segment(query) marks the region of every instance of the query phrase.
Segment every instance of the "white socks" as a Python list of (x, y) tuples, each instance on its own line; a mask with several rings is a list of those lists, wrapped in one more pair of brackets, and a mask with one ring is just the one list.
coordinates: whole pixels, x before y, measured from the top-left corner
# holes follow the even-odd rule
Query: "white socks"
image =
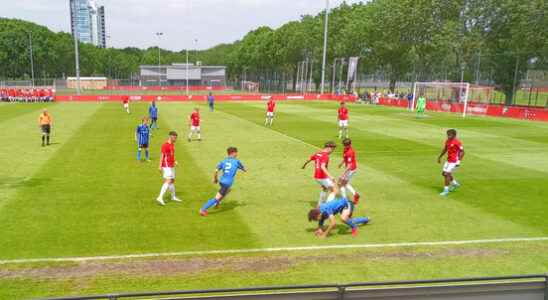
[(349, 190), (352, 195), (355, 195), (356, 193), (355, 189), (349, 184), (351, 183), (348, 183), (345, 187)]
[(321, 204), (325, 202), (327, 194), (326, 196), (326, 192), (322, 191), (321, 190), (319, 199), (318, 204)]
[(336, 193), (332, 192), (328, 195), (326, 202), (330, 202), (330, 201), (334, 200), (335, 196), (335, 194)]
[(348, 198), (347, 197), (346, 189), (343, 185), (340, 189), (342, 197), (344, 198)]
[(169, 184), (168, 183), (164, 183), (161, 188), (160, 194), (158, 198), (163, 199), (165, 193), (169, 187)]
[(172, 198), (176, 198), (175, 188), (174, 184), (169, 184), (169, 188), (171, 195)]

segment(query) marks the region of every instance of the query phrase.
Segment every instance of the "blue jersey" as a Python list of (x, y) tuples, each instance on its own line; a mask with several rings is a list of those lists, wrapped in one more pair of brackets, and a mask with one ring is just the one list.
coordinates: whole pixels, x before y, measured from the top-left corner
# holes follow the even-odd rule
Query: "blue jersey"
[(211, 94), (209, 97), (208, 95), (208, 100), (209, 104), (213, 104), (214, 102), (214, 98)]
[(334, 215), (339, 214), (345, 209), (351, 207), (351, 205), (348, 199), (341, 197), (337, 197), (339, 198), (336, 198), (331, 201), (321, 204), (319, 209), (323, 216), (327, 217), (331, 215)]
[(219, 163), (217, 167), (218, 170), (222, 170), (223, 173), (220, 179), (220, 184), (226, 186), (231, 186), (233, 183), (238, 170), (245, 170), (243, 165), (237, 158), (228, 157)]
[(138, 144), (141, 145), (147, 144), (149, 143), (149, 139), (150, 131), (148, 125), (144, 124), (138, 125), (136, 131)]
[(152, 104), (149, 108), (149, 117), (155, 119), (158, 117), (158, 108), (156, 106), (152, 106)]
[(321, 213), (321, 217), (319, 222), (320, 226), (323, 226), (324, 221), (332, 215), (340, 214), (345, 209), (349, 208), (353, 211), (353, 205), (348, 199), (341, 197), (337, 197), (339, 198), (336, 198), (331, 201), (320, 204), (319, 208)]

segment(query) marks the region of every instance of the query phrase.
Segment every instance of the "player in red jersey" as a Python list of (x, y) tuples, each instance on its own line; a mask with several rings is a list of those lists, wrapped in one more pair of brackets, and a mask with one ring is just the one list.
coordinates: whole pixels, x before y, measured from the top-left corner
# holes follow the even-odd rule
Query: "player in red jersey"
[(123, 95), (125, 96), (122, 96), (122, 103), (124, 108), (128, 114), (130, 114), (129, 105), (129, 97), (127, 95)]
[(272, 98), (272, 96), (271, 95), (267, 103), (267, 109), (265, 122), (265, 126), (267, 126), (267, 125), (271, 127), (273, 122), (276, 103)]
[(348, 132), (348, 116), (349, 112), (347, 106), (346, 108), (345, 102), (341, 102), (338, 111), (339, 132), (339, 139), (343, 137), (347, 138), (349, 137)]
[(453, 176), (453, 172), (460, 166), (460, 163), (463, 158), (465, 153), (461, 141), (456, 138), (458, 132), (454, 129), (449, 129), (447, 132), (447, 139), (445, 143), (444, 147), (441, 153), (438, 158), (438, 163), (441, 163), (441, 159), (447, 152), (447, 160), (444, 165), (442, 175), (444, 178), (444, 189), (442, 193), (439, 194), (442, 196), (447, 196), (449, 192), (454, 190), (460, 186), (460, 185)]
[(318, 152), (313, 155), (306, 161), (302, 167), (303, 170), (310, 162), (314, 161), (315, 165), (314, 179), (320, 184), (321, 188), (320, 196), (318, 205), (325, 202), (328, 202), (334, 199), (336, 194), (336, 189), (334, 177), (329, 173), (328, 169), (329, 159), (329, 155), (333, 152), (336, 147), (335, 143), (330, 141), (325, 144), (324, 149)]
[(339, 186), (341, 191), (341, 195), (345, 198), (347, 198), (347, 189), (353, 196), (353, 200), (354, 204), (358, 204), (360, 194), (352, 187), (351, 182), (352, 179), (357, 170), (357, 164), (355, 151), (353, 150), (350, 139), (347, 138), (343, 140), (344, 151), (343, 149), (343, 159), (339, 165), (340, 169), (344, 164), (345, 170), (339, 179)]
[(165, 193), (169, 189), (171, 193), (171, 201), (181, 202), (181, 200), (176, 197), (174, 182), (175, 180), (175, 167), (177, 166), (177, 162), (175, 159), (175, 150), (174, 145), (177, 139), (178, 134), (174, 131), (170, 131), (168, 140), (162, 145), (161, 152), (161, 157), (159, 165), (159, 171), (163, 174), (164, 182), (161, 188), (160, 193), (156, 200), (161, 206), (165, 205), (163, 198)]
[(200, 115), (199, 108), (195, 108), (193, 113), (190, 115), (189, 120), (190, 131), (188, 135), (188, 141), (191, 142), (193, 134), (196, 133), (198, 138), (198, 141), (201, 141), (201, 132), (200, 125), (201, 119)]

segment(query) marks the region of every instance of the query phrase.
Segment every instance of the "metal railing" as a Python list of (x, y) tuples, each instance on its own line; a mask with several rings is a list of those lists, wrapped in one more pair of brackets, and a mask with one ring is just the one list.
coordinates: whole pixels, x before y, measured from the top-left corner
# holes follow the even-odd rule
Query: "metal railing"
[(452, 279), (401, 281), (395, 281), (342, 284), (260, 287), (233, 289), (220, 289), (154, 292), (136, 293), (126, 293), (76, 297), (49, 298), (49, 300), (88, 300), (105, 299), (109, 300), (132, 299), (190, 299), (251, 300), (273, 299), (278, 300), (334, 300), (357, 299), (384, 299), (388, 300), (403, 299), (455, 300), (459, 299), (474, 300), (490, 299), (505, 300), (548, 300), (548, 275), (524, 275), (521, 276), (487, 277)]

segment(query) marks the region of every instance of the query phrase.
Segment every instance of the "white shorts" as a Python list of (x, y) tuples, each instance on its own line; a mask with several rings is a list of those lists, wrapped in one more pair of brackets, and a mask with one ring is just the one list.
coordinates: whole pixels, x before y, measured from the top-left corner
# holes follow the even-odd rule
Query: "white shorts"
[(353, 177), (353, 176), (356, 172), (356, 170), (350, 170), (352, 171), (345, 172), (341, 178), (342, 179), (348, 182), (349, 183), (350, 183)]
[(450, 163), (452, 162), (445, 162), (444, 166), (443, 167), (443, 172), (447, 173), (451, 173), (456, 170), (457, 166), (458, 168), (460, 164), (460, 162)]
[(166, 179), (175, 179), (175, 168), (169, 167), (164, 167), (162, 168), (163, 174), (163, 178)]
[(268, 117), (274, 117), (274, 112), (267, 112), (266, 115)]
[(191, 126), (190, 130), (193, 132), (200, 131), (200, 126)]
[(348, 120), (339, 120), (339, 127), (348, 127)]
[(124, 103), (123, 107), (124, 105), (124, 108), (128, 109), (127, 108), (129, 107), (129, 103)]
[(327, 188), (334, 187), (334, 183), (330, 178), (326, 178), (324, 179), (316, 179), (316, 183), (317, 182), (323, 187)]

